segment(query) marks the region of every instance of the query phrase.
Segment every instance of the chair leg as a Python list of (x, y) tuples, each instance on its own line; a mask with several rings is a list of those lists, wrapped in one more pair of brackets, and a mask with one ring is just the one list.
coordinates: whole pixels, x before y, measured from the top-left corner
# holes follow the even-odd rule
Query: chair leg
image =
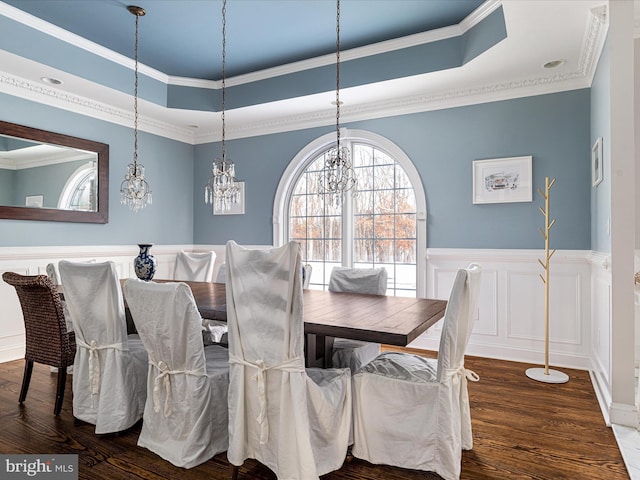
[(65, 385), (66, 387), (67, 367), (60, 367), (58, 370), (58, 378), (57, 383), (56, 398), (54, 410), (54, 415), (59, 415), (62, 407), (64, 397)]
[(237, 480), (238, 477), (239, 467), (234, 465), (230, 464), (231, 474), (231, 480)]
[(25, 401), (30, 382), (31, 377), (33, 368), (33, 360), (25, 360), (25, 367), (23, 376), (23, 380), (20, 394), (19, 399), (19, 403), (23, 403)]

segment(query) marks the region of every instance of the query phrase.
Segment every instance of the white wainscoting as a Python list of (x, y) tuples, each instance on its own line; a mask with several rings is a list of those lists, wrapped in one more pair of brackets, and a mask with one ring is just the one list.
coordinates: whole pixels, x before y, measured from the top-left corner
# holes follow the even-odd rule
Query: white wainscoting
[[(540, 277), (543, 270), (537, 259), (544, 256), (543, 250), (487, 250), (459, 249), (427, 249), (427, 297), (447, 299), (456, 270), (478, 262), (482, 267), (482, 279), (478, 318), (474, 327), (467, 352), (471, 355), (544, 365), (545, 335), (544, 285)], [(591, 366), (590, 357), (591, 333), (590, 327), (591, 303), (591, 276), (590, 251), (558, 251), (551, 259), (549, 349), (551, 366), (589, 370)], [(440, 323), (411, 343), (411, 347), (437, 350), (441, 328)]]
[[(94, 259), (98, 261), (114, 261), (120, 278), (135, 277), (133, 262), (139, 250), (136, 244), (132, 246), (68, 246), (46, 247), (0, 247), (0, 277), (6, 270), (25, 275), (46, 274), (46, 264), (53, 262), (57, 264), (58, 260), (84, 261)], [(0, 363), (23, 358), (25, 345), (24, 326), (21, 309), (17, 296), (13, 287), (0, 280)], [(155, 245), (149, 250), (158, 263), (155, 278), (166, 279), (173, 278), (176, 254), (179, 250), (192, 251), (203, 251), (212, 250), (217, 254), (214, 272), (215, 279), (220, 264), (224, 262), (225, 245)], [(248, 248), (269, 248), (269, 246), (248, 246)]]

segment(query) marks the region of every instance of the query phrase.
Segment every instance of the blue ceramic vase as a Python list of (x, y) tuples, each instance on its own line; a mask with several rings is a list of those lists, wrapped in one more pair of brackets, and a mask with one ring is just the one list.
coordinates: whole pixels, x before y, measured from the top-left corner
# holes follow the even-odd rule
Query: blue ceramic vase
[(149, 252), (150, 247), (154, 244), (138, 244), (140, 250), (138, 256), (134, 260), (134, 269), (137, 277), (144, 281), (150, 281), (155, 274), (157, 263), (153, 255), (152, 256)]

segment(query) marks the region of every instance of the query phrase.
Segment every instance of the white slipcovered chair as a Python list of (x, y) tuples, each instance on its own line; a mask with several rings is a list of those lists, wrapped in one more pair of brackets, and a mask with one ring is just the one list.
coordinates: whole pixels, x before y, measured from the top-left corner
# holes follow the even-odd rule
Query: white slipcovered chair
[(216, 277), (216, 283), (226, 283), (226, 279), (227, 275), (226, 276), (227, 268), (226, 263), (223, 263), (219, 266), (218, 271)]
[(460, 478), (462, 449), (469, 450), (473, 445), (467, 381), (480, 379), (475, 373), (464, 368), (464, 355), (476, 316), (480, 284), (480, 266), (473, 264), (467, 269), (460, 269), (455, 278), (445, 314), (437, 360), (403, 353), (386, 352), (362, 368), (353, 376), (354, 400), (354, 443), (352, 451), (354, 456), (374, 463), (435, 472), (446, 480)]
[(310, 280), (312, 272), (312, 267), (310, 264), (306, 264), (302, 267), (303, 283), (303, 289), (308, 289), (310, 285)]
[(229, 447), (227, 455), (232, 466), (241, 466), (246, 458), (254, 458), (275, 472), (278, 478), (304, 480), (313, 479), (340, 468), (346, 456), (351, 419), (351, 378), (349, 369), (305, 369), (303, 348), (304, 338), (300, 248), (298, 242), (290, 242), (282, 247), (265, 250), (248, 250), (230, 240), (226, 247), (227, 279), (227, 314), (229, 325), (230, 379), (229, 396)]
[(134, 321), (149, 358), (147, 388), (147, 397), (138, 445), (146, 448), (178, 467), (191, 468), (204, 462), (219, 453), (228, 450), (228, 419), (227, 400), (229, 380), (228, 350), (216, 345), (204, 347), (200, 333), (202, 320), (190, 288), (184, 283), (153, 283), (131, 278), (124, 283), (123, 290)]
[(183, 251), (176, 253), (176, 261), (173, 279), (181, 281), (190, 281), (213, 282), (213, 272), (216, 255), (214, 251), (204, 252), (196, 252), (190, 253)]
[(73, 372), (73, 416), (95, 426), (95, 434), (118, 432), (129, 428), (142, 418), (146, 395), (147, 355), (138, 334), (127, 335), (124, 304), (119, 280), (114, 262), (94, 263), (59, 261), (59, 271), (64, 290), (64, 294), (75, 332), (77, 348)]
[[(331, 272), (328, 290), (334, 292), (371, 294), (372, 295), (385, 295), (387, 287), (387, 272), (385, 268), (358, 268), (334, 267)], [(381, 344), (341, 338), (335, 338), (332, 353), (332, 366), (340, 368), (349, 367), (353, 375), (359, 368), (375, 358), (381, 351)]]

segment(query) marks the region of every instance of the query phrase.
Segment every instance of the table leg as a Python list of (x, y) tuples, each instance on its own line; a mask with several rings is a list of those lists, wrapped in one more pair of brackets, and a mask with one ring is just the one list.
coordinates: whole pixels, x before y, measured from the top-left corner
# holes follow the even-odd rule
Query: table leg
[(307, 368), (332, 368), (332, 356), (334, 337), (312, 334), (305, 334), (305, 362)]

